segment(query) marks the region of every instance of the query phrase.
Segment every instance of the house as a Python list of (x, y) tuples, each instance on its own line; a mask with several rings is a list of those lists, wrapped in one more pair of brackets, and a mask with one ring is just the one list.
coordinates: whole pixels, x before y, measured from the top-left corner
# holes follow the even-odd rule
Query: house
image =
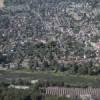
[(15, 64), (14, 63), (10, 63), (10, 69), (14, 69), (15, 68)]
[(96, 43), (96, 48), (99, 49), (100, 49), (100, 43)]
[(35, 84), (39, 82), (38, 80), (31, 80), (31, 84)]
[(27, 68), (29, 67), (29, 59), (25, 58), (27, 59), (24, 59), (21, 65), (22, 67)]
[(96, 43), (91, 42), (91, 46), (92, 46), (96, 49), (100, 49), (100, 42)]

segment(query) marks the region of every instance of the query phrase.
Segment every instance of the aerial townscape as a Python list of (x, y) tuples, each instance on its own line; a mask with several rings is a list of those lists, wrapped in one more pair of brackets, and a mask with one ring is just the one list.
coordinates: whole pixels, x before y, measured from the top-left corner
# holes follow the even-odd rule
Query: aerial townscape
[(100, 100), (100, 0), (0, 0), (0, 100)]

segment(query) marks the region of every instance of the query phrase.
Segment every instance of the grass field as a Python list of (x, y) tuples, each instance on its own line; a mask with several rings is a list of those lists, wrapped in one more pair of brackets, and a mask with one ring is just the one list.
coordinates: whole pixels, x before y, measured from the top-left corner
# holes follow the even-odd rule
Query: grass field
[(18, 70), (16, 71), (0, 71), (0, 81), (9, 81), (14, 79), (18, 79), (33, 80), (33, 79), (40, 80), (45, 80), (52, 81), (61, 82), (65, 82), (63, 83), (67, 85), (69, 84), (73, 86), (77, 86), (77, 85), (81, 86), (85, 85), (84, 86), (86, 85), (96, 87), (100, 87), (100, 77), (99, 75), (97, 76), (79, 75), (70, 75), (66, 73), (56, 72), (58, 73), (50, 72), (39, 72), (41, 71), (37, 72), (22, 71), (18, 71)]

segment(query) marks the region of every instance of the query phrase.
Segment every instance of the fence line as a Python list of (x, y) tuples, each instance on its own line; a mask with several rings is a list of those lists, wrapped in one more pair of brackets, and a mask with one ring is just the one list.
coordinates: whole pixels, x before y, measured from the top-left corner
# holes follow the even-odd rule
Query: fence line
[(49, 87), (45, 88), (41, 88), (45, 90), (45, 95), (58, 96), (69, 96), (67, 95), (72, 96), (78, 96), (85, 95), (98, 96), (100, 95), (100, 88), (71, 88), (57, 87)]

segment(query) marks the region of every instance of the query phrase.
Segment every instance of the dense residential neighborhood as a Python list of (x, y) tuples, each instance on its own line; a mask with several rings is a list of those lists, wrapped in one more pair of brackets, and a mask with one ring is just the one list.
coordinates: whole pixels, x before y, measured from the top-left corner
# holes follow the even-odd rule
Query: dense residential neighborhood
[[(99, 31), (100, 33), (99, 26), (99, 14), (100, 16), (99, 7), (100, 4), (98, 0), (92, 1), (93, 0), (87, 1), (82, 2), (84, 1), (79, 0), (79, 2), (74, 0), (70, 1), (65, 0), (61, 1), (59, 0), (55, 1), (51, 0), (52, 1), (46, 0), (44, 1), (40, 0), (36, 0), (38, 1), (32, 0), (28, 1), (24, 0), (19, 1), (13, 0), (4, 0), (6, 1), (1, 1), (3, 2), (5, 6), (0, 9), (0, 38), (1, 36), (0, 43), (1, 67), (5, 66), (8, 68), (14, 68), (29, 67), (33, 69), (31, 70), (40, 69), (38, 70), (43, 70), (45, 66), (50, 69), (59, 70), (56, 66), (60, 65), (59, 66), (63, 65), (66, 70), (67, 63), (66, 62), (77, 62), (79, 62), (75, 64), (78, 66), (81, 66), (85, 63), (92, 63), (94, 68), (93, 69), (97, 69), (96, 72), (97, 74), (99, 71), (99, 69), (97, 65), (100, 63), (99, 60), (99, 54), (100, 56), (99, 47)], [(53, 69), (52, 66), (55, 66)], [(84, 59), (84, 62), (80, 62), (83, 61)]]
[[(99, 93), (100, 95), (100, 84), (99, 86), (100, 80), (100, 0), (0, 0), (0, 100), (99, 100), (100, 98)], [(14, 93), (13, 96), (10, 94)], [(22, 96), (19, 95), (22, 93)], [(17, 99), (12, 99), (15, 98)]]

